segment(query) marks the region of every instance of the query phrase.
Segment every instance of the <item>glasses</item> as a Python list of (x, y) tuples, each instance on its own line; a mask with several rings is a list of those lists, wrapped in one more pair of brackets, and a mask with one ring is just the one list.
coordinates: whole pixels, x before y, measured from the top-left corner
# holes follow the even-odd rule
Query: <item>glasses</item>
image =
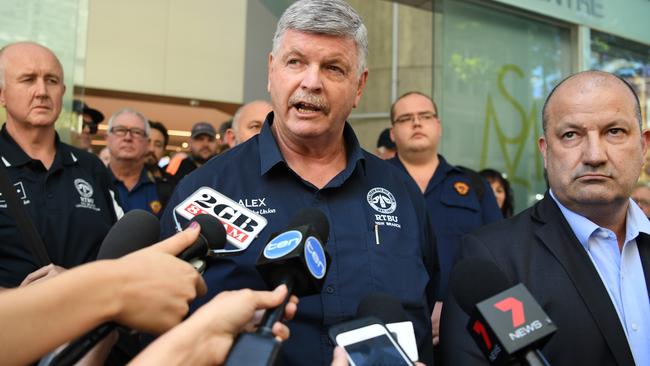
[(146, 137), (146, 132), (144, 129), (138, 128), (128, 128), (121, 126), (115, 126), (110, 129), (110, 133), (111, 133), (119, 137), (125, 137), (129, 132), (133, 138), (142, 138)]
[(431, 112), (424, 112), (416, 114), (410, 114), (402, 115), (395, 119), (393, 123), (396, 124), (414, 123), (416, 119), (420, 122), (425, 123), (431, 122), (439, 116), (435, 113)]

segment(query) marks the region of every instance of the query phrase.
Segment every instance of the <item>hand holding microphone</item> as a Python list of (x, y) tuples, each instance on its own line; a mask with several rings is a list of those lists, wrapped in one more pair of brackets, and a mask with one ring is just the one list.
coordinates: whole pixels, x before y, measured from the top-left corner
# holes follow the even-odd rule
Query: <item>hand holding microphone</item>
[[(201, 307), (185, 321), (160, 337), (142, 352), (131, 362), (131, 366), (144, 365), (206, 365), (223, 364), (236, 336), (250, 326), (257, 311), (274, 307), (282, 303), (288, 294), (286, 286), (279, 286), (273, 291), (255, 291), (247, 289), (235, 291), (224, 291), (217, 295), (209, 302)], [(277, 341), (285, 341), (289, 336), (289, 328), (280, 322), (276, 322), (272, 329), (273, 335)], [(293, 295), (285, 308), (285, 319), (292, 319), (297, 309), (297, 298)]]
[(281, 318), (285, 311), (285, 306), (290, 299), (289, 295), (306, 296), (320, 293), (326, 276), (329, 257), (323, 246), (329, 235), (329, 223), (326, 216), (318, 209), (308, 208), (300, 211), (290, 222), (287, 229), (281, 233), (272, 235), (257, 260), (256, 267), (268, 285), (272, 288), (285, 284), (289, 291), (281, 305), (266, 312), (257, 333), (243, 333), (236, 342), (226, 361), (226, 365), (273, 365), (278, 354), (280, 345), (273, 337), (272, 328)]
[(114, 274), (117, 278), (112, 293), (121, 294), (113, 299), (116, 303), (113, 308), (117, 310), (113, 320), (130, 328), (156, 334), (162, 333), (180, 322), (186, 315), (189, 309), (189, 301), (206, 293), (207, 288), (200, 274), (191, 266), (174, 256), (188, 247), (188, 243), (195, 243), (199, 237), (200, 229), (199, 223), (193, 223), (185, 230), (170, 238), (157, 244), (128, 255), (117, 261), (113, 267)]
[[(93, 262), (73, 268), (47, 281), (22, 288), (8, 290), (0, 294), (0, 322), (7, 332), (0, 332), (0, 352), (3, 356), (3, 363), (9, 365), (28, 364), (60, 345), (83, 334), (93, 327), (105, 322), (115, 320), (135, 329), (160, 332), (165, 331), (182, 320), (186, 313), (186, 305), (178, 305), (205, 291), (205, 283), (192, 267), (173, 257), (196, 241), (200, 231), (195, 227), (178, 234), (159, 244), (120, 259)], [(159, 229), (157, 222), (148, 221), (136, 213), (122, 219), (131, 218), (118, 227), (138, 228), (140, 232), (134, 232), (129, 237), (141, 237), (137, 240), (157, 240), (157, 235), (147, 231)], [(80, 359), (91, 347), (78, 351)], [(170, 273), (180, 273), (181, 280), (171, 276)], [(130, 243), (118, 240), (118, 244), (128, 247)], [(172, 304), (170, 308), (158, 301), (159, 297), (166, 304)], [(168, 292), (171, 287), (175, 295), (171, 297)], [(125, 283), (127, 278), (138, 283)], [(151, 234), (148, 239), (139, 234)], [(115, 231), (111, 237), (119, 236)]]
[[(108, 314), (119, 323), (131, 328), (157, 334), (165, 331), (182, 320), (189, 308), (188, 302), (206, 292), (206, 285), (198, 272), (184, 262), (174, 258), (175, 255), (189, 261), (200, 270), (200, 262), (209, 249), (221, 247), (225, 244), (225, 230), (216, 218), (206, 215), (199, 215), (192, 221), (202, 223), (201, 227), (197, 224), (156, 245), (147, 247), (158, 240), (160, 227), (158, 220), (154, 215), (142, 210), (134, 210), (129, 212), (112, 227), (103, 242), (98, 253), (98, 260), (125, 257), (109, 265), (118, 267), (113, 276), (118, 276), (119, 280), (112, 282), (114, 290), (104, 290), (99, 293), (117, 294), (125, 296), (112, 296), (106, 300), (118, 314)], [(117, 324), (110, 322), (100, 326), (69, 345), (52, 360), (51, 365), (56, 366), (72, 365), (114, 329)]]

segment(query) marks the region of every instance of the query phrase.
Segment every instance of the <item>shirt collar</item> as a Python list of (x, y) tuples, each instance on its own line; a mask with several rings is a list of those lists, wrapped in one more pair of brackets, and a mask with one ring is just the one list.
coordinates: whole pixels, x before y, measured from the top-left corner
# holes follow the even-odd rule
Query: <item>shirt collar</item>
[[(560, 209), (563, 215), (574, 232), (578, 240), (585, 249), (589, 250), (588, 243), (588, 238), (597, 230), (601, 228), (585, 217), (574, 212), (565, 207), (555, 196), (552, 190), (549, 189), (549, 193)], [(650, 222), (639, 207), (633, 200), (629, 199), (629, 203), (626, 216), (626, 234), (625, 243), (636, 238), (640, 232), (650, 234)]]
[[(258, 138), (260, 159), (260, 171), (261, 175), (265, 174), (277, 165), (281, 163), (287, 166), (286, 162), (281, 153), (271, 129), (274, 118), (274, 113), (270, 112), (267, 116)], [(345, 123), (343, 134), (347, 157), (347, 165), (343, 172), (336, 176), (328, 186), (333, 185), (338, 185), (345, 181), (352, 173), (359, 163), (365, 175), (365, 159), (363, 152), (352, 128), (347, 121)]]
[[(150, 183), (155, 185), (155, 179), (153, 175), (145, 166), (141, 171), (138, 181), (132, 190), (141, 185)], [(115, 184), (122, 183), (113, 173), (109, 165), (107, 169), (112, 182)]]
[[(26, 154), (10, 135), (7, 130), (5, 122), (0, 131), (0, 161), (7, 167), (16, 167), (25, 165), (33, 160), (30, 156)], [(74, 152), (72, 147), (61, 142), (57, 132), (55, 133), (55, 144), (56, 154), (55, 159), (62, 158), (62, 163), (65, 165), (71, 165), (76, 163), (78, 159)]]

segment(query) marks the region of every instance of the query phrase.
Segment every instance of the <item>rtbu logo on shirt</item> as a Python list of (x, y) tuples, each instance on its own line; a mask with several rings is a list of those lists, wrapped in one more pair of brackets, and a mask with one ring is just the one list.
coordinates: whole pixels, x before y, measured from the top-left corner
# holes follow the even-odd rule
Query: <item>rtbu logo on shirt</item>
[(248, 247), (251, 243), (267, 224), (267, 220), (263, 217), (241, 205), (211, 188), (207, 187), (201, 187), (196, 191), (175, 207), (175, 212), (179, 215), (189, 220), (200, 214), (208, 214), (216, 217), (223, 223), (227, 234), (227, 238), (228, 242), (238, 248), (243, 249)]

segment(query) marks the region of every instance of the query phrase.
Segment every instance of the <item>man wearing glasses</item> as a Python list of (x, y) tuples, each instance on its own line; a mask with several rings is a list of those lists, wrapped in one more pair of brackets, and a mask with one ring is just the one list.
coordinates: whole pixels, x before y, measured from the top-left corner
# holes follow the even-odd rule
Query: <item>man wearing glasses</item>
[(155, 179), (145, 167), (145, 158), (148, 152), (150, 129), (149, 123), (145, 116), (135, 110), (126, 108), (117, 112), (110, 117), (108, 125), (107, 145), (111, 156), (109, 166), (109, 170), (113, 183), (117, 189), (120, 205), (125, 212), (135, 209), (143, 209), (157, 215), (162, 212), (162, 205)]
[[(450, 271), (457, 252), (460, 236), (488, 223), (496, 221), (502, 218), (493, 193), (488, 183), (475, 173), (463, 168), (450, 165), (438, 152), (442, 129), (437, 107), (431, 98), (419, 92), (409, 92), (398, 98), (392, 106), (390, 115), (392, 123), (391, 136), (397, 147), (397, 156), (389, 161), (410, 175), (424, 195), (432, 219), (437, 242), (440, 265), (440, 279), (438, 299), (442, 299), (445, 295)], [(432, 316), (433, 340), (435, 346), (438, 342), (438, 328), (442, 303), (437, 300)]]

